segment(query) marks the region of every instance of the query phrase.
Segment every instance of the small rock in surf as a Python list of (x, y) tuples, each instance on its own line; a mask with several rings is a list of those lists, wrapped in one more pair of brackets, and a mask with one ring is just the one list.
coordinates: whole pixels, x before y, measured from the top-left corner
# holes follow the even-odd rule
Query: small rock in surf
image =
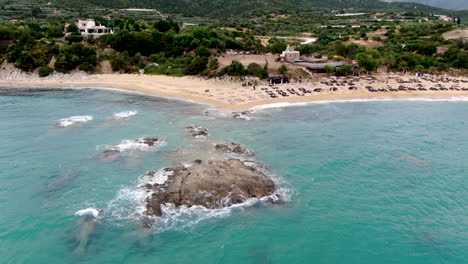
[(196, 138), (204, 138), (208, 136), (209, 136), (208, 129), (204, 128), (200, 126), (189, 126), (185, 128), (189, 135), (190, 135)]

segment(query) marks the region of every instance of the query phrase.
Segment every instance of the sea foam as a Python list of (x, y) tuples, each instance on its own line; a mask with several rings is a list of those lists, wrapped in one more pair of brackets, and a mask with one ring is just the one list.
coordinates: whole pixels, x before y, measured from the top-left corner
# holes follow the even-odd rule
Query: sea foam
[(80, 125), (89, 121), (93, 120), (93, 116), (71, 116), (73, 117), (64, 118), (59, 120), (56, 124), (57, 127), (64, 127), (62, 128), (68, 127)]
[(291, 107), (304, 106), (316, 104), (348, 103), (371, 102), (376, 102), (381, 101), (385, 102), (390, 101), (400, 101), (423, 102), (468, 102), (468, 97), (464, 96), (453, 96), (449, 97), (419, 97), (397, 98), (382, 97), (359, 99), (333, 100), (324, 100), (304, 102), (297, 102), (293, 103), (285, 102), (276, 103), (254, 106), (250, 110), (254, 111), (258, 111), (267, 109), (278, 108)]
[(85, 208), (87, 209), (83, 209), (76, 212), (75, 213), (76, 216), (81, 216), (90, 215), (96, 218), (97, 218), (99, 214), (99, 210), (94, 208)]
[(131, 110), (133, 111), (127, 111), (119, 112), (114, 114), (111, 119), (116, 120), (126, 119), (131, 117), (132, 116), (136, 115), (138, 112), (135, 110)]
[(153, 190), (143, 187), (148, 184), (163, 184), (173, 172), (161, 169), (153, 175), (148, 174), (138, 178), (137, 183), (134, 187), (127, 187), (120, 189), (115, 198), (110, 201), (106, 211), (116, 220), (139, 220), (146, 216), (145, 214), (146, 210), (146, 200), (153, 194)]
[(158, 149), (160, 147), (166, 144), (165, 140), (161, 140), (157, 142), (152, 146), (150, 146), (144, 142), (144, 138), (140, 138), (135, 140), (133, 139), (127, 139), (123, 140), (119, 143), (120, 144), (108, 146), (110, 145), (98, 146), (97, 149), (99, 150), (103, 148), (111, 150), (116, 150), (120, 152), (137, 151), (154, 151)]

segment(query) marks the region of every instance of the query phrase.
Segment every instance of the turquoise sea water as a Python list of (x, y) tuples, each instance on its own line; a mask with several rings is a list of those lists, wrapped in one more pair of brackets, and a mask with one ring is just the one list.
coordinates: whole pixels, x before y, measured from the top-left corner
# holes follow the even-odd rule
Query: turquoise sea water
[[(206, 107), (177, 101), (116, 92), (91, 90), (0, 93), (0, 263), (327, 263), (468, 263), (468, 102), (373, 102), (324, 104), (264, 110), (257, 113), (252, 121), (236, 120), (216, 114), (205, 115)], [(284, 205), (255, 204), (248, 207), (225, 210), (175, 212), (151, 230), (143, 228), (136, 212), (139, 199), (138, 182), (147, 170), (157, 170), (170, 164), (175, 150), (192, 143), (184, 134), (184, 126), (199, 125), (208, 128), (213, 137), (240, 142), (256, 153), (256, 160), (266, 165), (290, 196)], [(96, 158), (103, 146), (145, 136), (163, 136), (166, 143), (156, 151), (133, 154), (113, 162), (104, 162)], [(90, 235), (77, 238), (84, 228), (75, 212), (90, 207), (102, 209), (102, 215)], [(57, 129), (54, 125), (59, 119), (79, 115), (91, 115), (94, 119), (78, 127)], [(135, 110), (139, 113), (127, 120), (109, 121), (113, 113)]]

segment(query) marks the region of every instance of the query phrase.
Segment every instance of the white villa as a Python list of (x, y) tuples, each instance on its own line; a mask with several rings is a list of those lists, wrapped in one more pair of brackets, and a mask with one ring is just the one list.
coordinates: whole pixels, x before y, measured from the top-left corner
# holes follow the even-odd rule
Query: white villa
[[(96, 25), (94, 19), (87, 19), (83, 20), (79, 20), (76, 24), (79, 29), (80, 33), (85, 36), (91, 35), (94, 36), (98, 36), (106, 34), (113, 34), (113, 30), (104, 26), (100, 25)], [(65, 26), (68, 27), (68, 25)]]
[(299, 51), (295, 51), (294, 48), (293, 48), (288, 45), (286, 49), (286, 50), (281, 53), (280, 57), (282, 61), (290, 61), (299, 60), (300, 58), (300, 53)]

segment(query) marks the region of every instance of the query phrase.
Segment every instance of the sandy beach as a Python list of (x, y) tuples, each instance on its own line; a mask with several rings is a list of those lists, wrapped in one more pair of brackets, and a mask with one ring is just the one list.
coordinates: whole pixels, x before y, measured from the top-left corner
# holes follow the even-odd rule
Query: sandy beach
[(176, 77), (132, 74), (98, 74), (90, 75), (82, 73), (68, 74), (58, 74), (45, 78), (41, 78), (22, 73), (3, 72), (0, 75), (0, 86), (7, 87), (46, 87), (69, 88), (112, 88), (189, 101), (206, 104), (230, 111), (242, 111), (265, 105), (287, 103), (296, 103), (320, 101), (372, 99), (399, 99), (423, 97), (434, 98), (446, 98), (462, 96), (468, 96), (468, 78), (435, 76), (427, 77), (417, 77), (413, 75), (386, 74), (363, 77), (329, 78), (325, 77), (316, 82), (308, 81), (286, 84), (270, 85), (266, 83), (257, 85), (227, 80), (208, 80), (192, 77)]

